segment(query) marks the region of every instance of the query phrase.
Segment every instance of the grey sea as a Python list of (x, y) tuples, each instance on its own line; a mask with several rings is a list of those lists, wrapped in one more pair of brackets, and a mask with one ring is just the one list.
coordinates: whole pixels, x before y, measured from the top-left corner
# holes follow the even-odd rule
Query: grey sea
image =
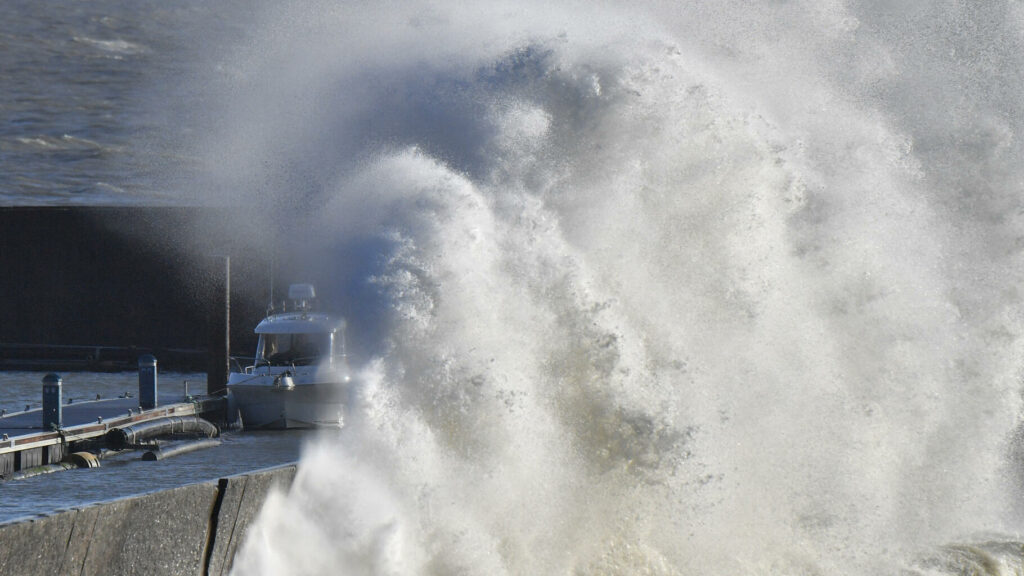
[(175, 2), (102, 0), (94, 2), (37, 2), (10, 0), (0, 6), (0, 205), (104, 205), (169, 204), (179, 201), (175, 190), (167, 186), (168, 175), (182, 172), (192, 161), (178, 144), (194, 135), (195, 109), (202, 98), (185, 79), (218, 70), (198, 53), (237, 37), (245, 22), (222, 16), (235, 2), (208, 3), (190, 0)]

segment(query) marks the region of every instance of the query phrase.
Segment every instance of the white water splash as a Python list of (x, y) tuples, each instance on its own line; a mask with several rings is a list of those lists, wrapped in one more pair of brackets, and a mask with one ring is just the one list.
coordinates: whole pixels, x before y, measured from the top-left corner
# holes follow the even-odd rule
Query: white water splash
[(358, 280), (375, 298), (358, 321), (373, 344), (359, 403), (342, 437), (310, 447), (292, 490), (271, 499), (234, 567), (241, 574), (871, 574), (957, 570), (957, 553), (934, 548), (992, 533), (1013, 539), (1021, 518), (1010, 441), (1019, 419), (1021, 199), (1021, 19), (1015, 4), (933, 6), (926, 13), (898, 3), (710, 3), (633, 5), (490, 3), (461, 7), (426, 2), (383, 8), (367, 3), (306, 3), (270, 9), (254, 44), (233, 57), (225, 115), (202, 150), (212, 161), (210, 187), (246, 191), (245, 200), (283, 211), (311, 241), (317, 267), (332, 267), (338, 247), (363, 246)]

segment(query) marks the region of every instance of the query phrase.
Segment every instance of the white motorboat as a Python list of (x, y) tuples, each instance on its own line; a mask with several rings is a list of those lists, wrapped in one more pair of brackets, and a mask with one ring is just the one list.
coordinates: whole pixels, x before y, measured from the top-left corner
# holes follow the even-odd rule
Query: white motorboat
[(255, 330), (259, 337), (253, 364), (229, 375), (228, 388), (238, 407), (244, 429), (271, 429), (339, 427), (343, 424), (344, 412), (350, 395), (351, 377), (345, 350), (345, 320), (312, 310), (316, 292), (311, 284), (294, 284), (289, 287), (289, 302), (279, 312), (271, 308)]

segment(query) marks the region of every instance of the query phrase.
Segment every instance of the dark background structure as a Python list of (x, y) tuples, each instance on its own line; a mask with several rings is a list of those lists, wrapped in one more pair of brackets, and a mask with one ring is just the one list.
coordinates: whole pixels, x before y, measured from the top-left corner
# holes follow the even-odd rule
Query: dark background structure
[(130, 369), (139, 353), (152, 352), (168, 368), (205, 370), (210, 334), (210, 291), (216, 283), (210, 281), (223, 267), (221, 256), (231, 257), (231, 342), (233, 355), (249, 355), (254, 347), (253, 325), (262, 317), (268, 303), (272, 272), (253, 249), (231, 235), (231, 221), (237, 221), (237, 212), (226, 208), (126, 207), (0, 207), (0, 369), (55, 367), (63, 369)]

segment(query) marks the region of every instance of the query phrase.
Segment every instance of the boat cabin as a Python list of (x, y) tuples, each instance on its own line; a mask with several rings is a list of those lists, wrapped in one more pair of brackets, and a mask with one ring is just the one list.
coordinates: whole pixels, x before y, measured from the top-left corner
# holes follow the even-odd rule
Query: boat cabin
[(298, 366), (318, 364), (331, 364), (344, 358), (344, 321), (334, 321), (325, 314), (305, 313), (287, 313), (269, 316), (257, 326), (256, 332), (259, 336), (255, 358), (255, 366)]
[(253, 366), (245, 371), (250, 373), (261, 367), (327, 366), (341, 368), (346, 367), (345, 332), (345, 320), (311, 310), (315, 293), (311, 284), (296, 284), (289, 287), (289, 305), (284, 305), (278, 314), (271, 307), (266, 318), (258, 324), (255, 330), (259, 337)]

